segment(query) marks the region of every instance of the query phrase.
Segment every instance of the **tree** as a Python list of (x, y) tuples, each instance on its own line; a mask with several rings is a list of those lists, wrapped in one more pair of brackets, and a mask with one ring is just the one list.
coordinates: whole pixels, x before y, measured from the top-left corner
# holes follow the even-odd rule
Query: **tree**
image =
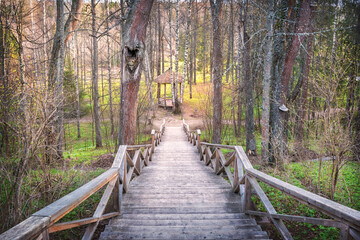
[(185, 37), (185, 45), (184, 58), (183, 77), (181, 87), (180, 101), (181, 103), (183, 102), (183, 98), (184, 92), (185, 83), (188, 61), (188, 51), (189, 33), (190, 26), (191, 8), (191, 4), (192, 0), (188, 0), (187, 17), (187, 21)]
[(270, 131), (269, 133), (270, 107), (270, 89), (271, 75), (271, 71), (273, 60), (273, 36), (274, 14), (274, 0), (267, 0), (268, 7), (266, 28), (267, 32), (265, 43), (265, 54), (263, 68), (264, 68), (263, 87), (263, 96), (261, 126), (262, 139), (261, 142), (261, 154), (263, 162), (269, 162), (269, 143), (270, 139), (269, 137)]
[(246, 150), (248, 154), (252, 155), (256, 155), (256, 143), (254, 133), (254, 116), (253, 111), (254, 107), (253, 98), (253, 91), (254, 85), (253, 80), (251, 75), (250, 62), (251, 61), (250, 56), (250, 49), (251, 51), (250, 40), (247, 31), (247, 25), (246, 20), (247, 6), (248, 4), (246, 0), (242, 5), (242, 22), (241, 20), (242, 28), (242, 33), (244, 46), (243, 49), (243, 66), (244, 86), (245, 92), (246, 114), (245, 124), (246, 138)]
[(96, 148), (102, 147), (102, 138), (101, 134), (100, 115), (99, 98), (98, 89), (98, 47), (97, 36), (96, 15), (96, 7), (95, 0), (91, 0), (92, 23), (92, 36), (93, 54), (92, 71), (93, 93), (93, 109), (94, 115), (96, 142)]
[[(111, 135), (114, 136), (114, 119), (113, 108), (112, 89), (112, 76), (111, 71), (112, 67), (111, 62), (111, 58), (110, 39), (109, 34), (108, 32), (106, 37), (107, 47), (107, 56), (108, 76), (108, 83), (109, 99), (110, 117), (111, 131)], [(106, 28), (109, 29), (109, 5), (108, 0), (105, 1), (106, 15), (106, 20), (105, 25), (106, 23)]]
[(172, 102), (175, 102), (174, 84), (173, 68), (172, 53), (172, 27), (171, 23), (172, 5), (170, 0), (169, 0), (168, 4), (169, 10), (169, 40), (170, 58), (170, 64), (171, 82), (171, 86)]
[(137, 98), (139, 89), (142, 69), (142, 62), (145, 48), (146, 28), (148, 24), (150, 14), (153, 3), (153, 0), (139, 0), (132, 2), (126, 19), (124, 25), (122, 36), (123, 44), (122, 43), (121, 64), (121, 83), (120, 110), (119, 139), (119, 145), (128, 144), (130, 145), (135, 143), (136, 135), (137, 104), (138, 100)]
[[(300, 102), (299, 111), (299, 120), (297, 123), (297, 129), (295, 133), (296, 139), (295, 139), (298, 148), (300, 147), (303, 140), (304, 131), (303, 127), (306, 114), (307, 106), (309, 78), (310, 69), (313, 53), (313, 46), (314, 36), (312, 35), (308, 35), (310, 36), (306, 36), (307, 41), (306, 56), (303, 73), (301, 77), (302, 79), (301, 83), (302, 87)], [(310, 19), (313, 20), (315, 16), (316, 12), (316, 5), (312, 5), (311, 8), (311, 14)], [(311, 21), (309, 24), (309, 28), (308, 28), (310, 33), (313, 32), (313, 27)]]
[(221, 143), (222, 116), (222, 79), (223, 65), (221, 43), (221, 25), (220, 21), (222, 5), (222, 0), (210, 0), (213, 34), (213, 56), (212, 60), (213, 64), (213, 121), (213, 132), (212, 143)]
[(178, 85), (179, 65), (179, 0), (177, 0), (176, 3), (176, 19), (175, 36), (176, 40), (175, 49), (175, 71), (174, 98), (174, 113), (177, 114), (181, 112), (178, 97)]

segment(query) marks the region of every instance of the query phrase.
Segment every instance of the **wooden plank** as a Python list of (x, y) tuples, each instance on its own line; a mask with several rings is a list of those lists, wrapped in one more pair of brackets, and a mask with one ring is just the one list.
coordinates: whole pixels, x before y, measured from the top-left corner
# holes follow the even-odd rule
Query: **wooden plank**
[(128, 163), (130, 167), (134, 167), (135, 166), (128, 152), (126, 152), (126, 157), (127, 165)]
[[(277, 213), (275, 209), (258, 183), (255, 179), (247, 175), (246, 182), (248, 181), (254, 189), (259, 197), (264, 206), (266, 210), (269, 214), (270, 218), (280, 233), (283, 239), (288, 239), (292, 240), (293, 239), (290, 233), (282, 221), (274, 218), (270, 215), (274, 214), (278, 214)], [(245, 193), (249, 196), (249, 192)], [(249, 210), (248, 208), (245, 210)]]
[(141, 145), (127, 145), (127, 150), (138, 150), (140, 148), (146, 148), (151, 147), (151, 144), (145, 144)]
[(357, 231), (351, 228), (349, 228), (349, 234), (352, 238), (356, 240), (360, 240), (360, 232)]
[(210, 149), (208, 148), (210, 147), (206, 147), (205, 151), (206, 155), (206, 159), (205, 164), (207, 167), (211, 162), (211, 158), (212, 154)]
[(105, 214), (98, 218), (91, 217), (78, 220), (71, 221), (69, 222), (59, 223), (54, 225), (49, 228), (49, 233), (51, 233), (73, 228), (92, 223), (114, 217), (119, 215), (121, 213), (117, 212), (111, 212), (113, 213), (109, 213)]
[(34, 238), (46, 229), (46, 228), (50, 223), (50, 217), (38, 216), (31, 216), (25, 220), (12, 228), (8, 230), (0, 235), (0, 239), (5, 240), (13, 240), (30, 239)]
[(200, 142), (201, 144), (202, 145), (210, 147), (214, 147), (226, 149), (234, 149), (235, 147), (236, 146), (227, 145), (215, 144), (204, 142)]
[(148, 166), (149, 164), (149, 155), (148, 148), (147, 148), (145, 149), (144, 150), (144, 155), (143, 153), (144, 161), (145, 166)]
[(345, 222), (349, 225), (355, 228), (360, 228), (360, 212), (330, 200), (322, 197), (310, 192), (285, 182), (273, 177), (254, 169), (248, 169), (247, 172), (248, 174), (273, 187), (296, 199), (301, 201), (322, 211), (330, 216)]
[(65, 215), (98, 190), (107, 183), (113, 179), (118, 176), (118, 168), (111, 168), (96, 178), (87, 183), (81, 187), (72, 192), (51, 204), (33, 214), (33, 216), (40, 216), (44, 217), (45, 216), (50, 217), (50, 223), (54, 223)]
[(127, 146), (125, 145), (120, 145), (119, 147), (116, 155), (112, 165), (112, 168), (119, 168), (121, 164), (121, 163), (123, 160), (126, 153)]
[[(232, 187), (234, 187), (234, 177), (229, 167), (224, 167), (224, 169), (230, 182)], [(224, 165), (226, 161), (226, 160), (222, 152), (220, 151), (218, 151), (221, 164), (224, 166)]]
[(246, 171), (249, 169), (252, 169), (253, 167), (248, 158), (246, 154), (241, 146), (235, 146), (235, 151), (237, 154), (237, 155), (241, 161), (243, 166)]
[(225, 160), (225, 162), (222, 166), (217, 172), (217, 175), (221, 174), (222, 171), (224, 171), (224, 167), (230, 166), (229, 165), (234, 161), (235, 157), (235, 153), (234, 152), (226, 162)]
[(118, 178), (115, 178), (109, 182), (94, 213), (93, 216), (93, 218), (97, 218), (98, 220), (95, 222), (90, 224), (87, 228), (84, 234), (82, 239), (85, 240), (91, 240), (96, 229), (100, 220), (99, 219), (103, 214), (106, 206), (116, 183), (117, 179)]
[(320, 225), (332, 227), (341, 228), (345, 227), (346, 225), (339, 221), (334, 220), (330, 219), (324, 219), (301, 216), (299, 216), (280, 214), (270, 214), (266, 212), (252, 211), (247, 210), (245, 213), (250, 215), (259, 216), (273, 217), (275, 219), (279, 219), (283, 220), (288, 221), (302, 222), (316, 225)]

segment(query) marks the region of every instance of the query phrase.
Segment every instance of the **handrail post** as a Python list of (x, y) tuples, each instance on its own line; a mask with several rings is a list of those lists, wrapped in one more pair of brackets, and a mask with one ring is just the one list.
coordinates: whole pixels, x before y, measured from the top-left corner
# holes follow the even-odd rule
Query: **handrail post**
[(201, 151), (201, 143), (200, 145), (201, 137), (201, 133), (200, 129), (197, 129), (197, 146), (199, 154)]
[(155, 143), (155, 131), (154, 128), (151, 132), (151, 146), (152, 144), (151, 148), (151, 152), (154, 153)]

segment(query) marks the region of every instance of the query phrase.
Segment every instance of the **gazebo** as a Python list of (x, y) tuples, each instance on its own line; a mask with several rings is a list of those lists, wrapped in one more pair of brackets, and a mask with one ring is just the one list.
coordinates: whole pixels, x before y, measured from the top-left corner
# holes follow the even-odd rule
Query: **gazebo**
[[(172, 108), (175, 105), (173, 101), (172, 102), (172, 97), (168, 98), (167, 99), (166, 92), (166, 86), (167, 84), (171, 84), (171, 70), (169, 69), (160, 75), (154, 80), (157, 84), (157, 93), (158, 105), (165, 108), (170, 107)], [(179, 72), (177, 82), (179, 85), (178, 91), (180, 92), (182, 81), (183, 78), (182, 77)], [(164, 87), (164, 93), (162, 98), (161, 96), (161, 85), (165, 86)], [(174, 85), (175, 83), (175, 74), (173, 71)], [(180, 94), (179, 92), (178, 97)]]

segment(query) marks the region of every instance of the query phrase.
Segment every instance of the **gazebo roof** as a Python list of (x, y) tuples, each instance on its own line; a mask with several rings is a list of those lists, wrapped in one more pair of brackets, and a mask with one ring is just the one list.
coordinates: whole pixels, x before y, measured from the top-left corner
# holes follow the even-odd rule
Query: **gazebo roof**
[[(168, 70), (163, 73), (155, 78), (154, 80), (156, 83), (165, 84), (171, 84), (171, 72), (169, 68)], [(181, 83), (183, 78), (182, 77), (179, 72), (178, 76), (177, 83)], [(173, 71), (174, 83), (175, 81), (175, 74)]]

